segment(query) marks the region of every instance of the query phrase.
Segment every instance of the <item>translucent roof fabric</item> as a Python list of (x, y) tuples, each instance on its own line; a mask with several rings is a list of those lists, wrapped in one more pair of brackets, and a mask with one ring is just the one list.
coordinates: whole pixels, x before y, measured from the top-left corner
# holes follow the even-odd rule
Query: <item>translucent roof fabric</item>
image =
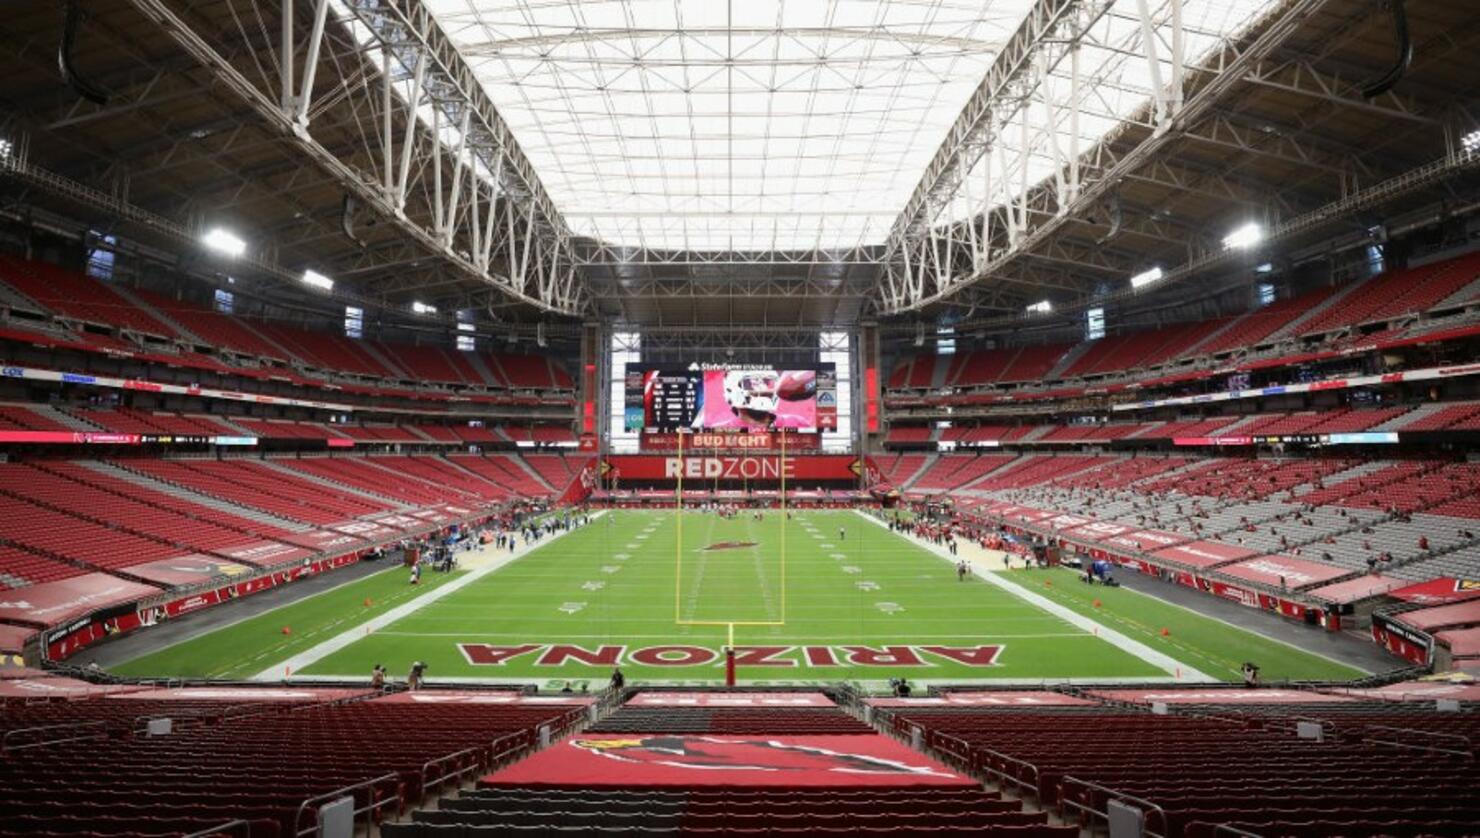
[[(476, 73), (574, 233), (616, 245), (664, 250), (731, 251), (842, 250), (882, 243), (928, 163), (1001, 47), (1021, 23), (1033, 0), (743, 0), (423, 0)], [(1079, 126), (1082, 152), (1151, 95), (1145, 59), (1110, 48), (1083, 54), (1082, 71), (1103, 83), (1086, 94)], [(1231, 29), (1249, 23), (1271, 0), (1186, 0), (1183, 13), (1190, 64)], [(1051, 175), (1048, 131), (1034, 131), (1033, 181)], [(1140, 37), (1134, 3), (1124, 2), (1113, 24), (1129, 43)], [(949, 213), (958, 217), (981, 207), (980, 189), (970, 204), (963, 198)], [(1051, 74), (1050, 84), (1067, 84), (1067, 64)], [(1027, 117), (1037, 125), (1050, 124), (1035, 110)]]

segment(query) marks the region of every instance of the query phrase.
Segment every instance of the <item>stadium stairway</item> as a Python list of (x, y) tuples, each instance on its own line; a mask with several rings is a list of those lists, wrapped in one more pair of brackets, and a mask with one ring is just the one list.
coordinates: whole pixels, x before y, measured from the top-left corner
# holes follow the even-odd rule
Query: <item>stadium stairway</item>
[(80, 432), (98, 432), (106, 429), (62, 409), (50, 405), (36, 404), (28, 404), (29, 408), (38, 414), (56, 423)]
[(464, 356), (469, 366), (479, 377), (485, 386), (494, 387), (502, 386), (502, 383), (497, 376), (487, 365), (479, 353), (469, 352)]
[(1373, 279), (1382, 274), (1377, 274), (1371, 277), (1348, 283), (1340, 287), (1323, 299), (1268, 335), (1264, 342), (1272, 343), (1304, 334), (1306, 325), (1319, 321), (1330, 310), (1341, 305), (1348, 298)]
[(263, 459), (258, 462), (267, 468), (298, 479), (332, 488), (338, 491), (351, 494), (379, 504), (386, 504), (399, 511), (414, 509), (415, 505), (386, 494), (375, 492), (338, 480), (332, 479), (310, 471), (296, 469), (270, 459)]
[(215, 509), (227, 514), (251, 520), (293, 532), (305, 532), (313, 529), (308, 524), (268, 513), (264, 511), (210, 495), (193, 491), (177, 484), (155, 479), (105, 461), (85, 460), (77, 461), (79, 465), (101, 474), (125, 481), (144, 489), (172, 496), (191, 503)]
[(122, 284), (115, 284), (110, 286), (116, 294), (148, 314), (155, 319), (172, 329), (182, 338), (189, 341), (197, 346), (209, 346), (210, 342), (205, 340), (185, 327), (178, 321), (159, 308), (135, 294)]

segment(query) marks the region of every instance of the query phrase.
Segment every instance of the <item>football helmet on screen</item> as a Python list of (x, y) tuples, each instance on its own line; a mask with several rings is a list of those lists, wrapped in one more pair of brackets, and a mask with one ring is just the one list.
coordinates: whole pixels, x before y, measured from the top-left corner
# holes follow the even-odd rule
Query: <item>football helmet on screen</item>
[(736, 413), (754, 419), (768, 419), (773, 418), (778, 406), (777, 391), (777, 376), (775, 372), (747, 370), (725, 372), (725, 394), (727, 402)]

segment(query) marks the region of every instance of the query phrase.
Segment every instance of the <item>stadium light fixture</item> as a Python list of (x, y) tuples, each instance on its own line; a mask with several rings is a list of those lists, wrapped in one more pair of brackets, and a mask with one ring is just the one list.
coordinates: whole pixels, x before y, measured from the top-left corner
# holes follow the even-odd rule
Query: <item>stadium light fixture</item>
[(327, 291), (332, 291), (335, 282), (330, 278), (310, 269), (306, 269), (303, 274), (302, 281), (307, 285)]
[(1043, 300), (1025, 307), (1028, 313), (1051, 313), (1053, 309), (1052, 303), (1048, 300)]
[(246, 251), (246, 242), (239, 237), (227, 230), (220, 228), (213, 228), (202, 236), (202, 242), (209, 248), (232, 258), (240, 257)]
[(476, 325), (472, 323), (458, 323), (456, 327), (457, 330), (463, 332), (476, 332)]
[(1130, 283), (1133, 289), (1138, 289), (1162, 279), (1164, 274), (1161, 267), (1157, 266), (1130, 277)]
[(411, 306), (413, 313), (422, 315), (427, 314), (435, 314), (437, 311), (437, 307), (423, 303), (419, 301), (413, 301)]
[(1461, 138), (1462, 148), (1466, 154), (1473, 154), (1480, 150), (1480, 128), (1468, 133)]
[(5, 138), (0, 138), (0, 159), (6, 159), (10, 157), (13, 151), (13, 142)]
[(1222, 239), (1223, 246), (1227, 249), (1247, 249), (1262, 241), (1264, 234), (1261, 226), (1254, 222), (1249, 222), (1233, 230)]

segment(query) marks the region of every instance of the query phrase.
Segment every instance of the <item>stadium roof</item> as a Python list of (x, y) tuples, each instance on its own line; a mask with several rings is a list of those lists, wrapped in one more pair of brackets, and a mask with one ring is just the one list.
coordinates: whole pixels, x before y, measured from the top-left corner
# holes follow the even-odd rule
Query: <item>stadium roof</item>
[[(883, 244), (906, 201), (972, 93), (1034, 4), (1033, 0), (841, 0), (837, 2), (783, 2), (779, 0), (581, 0), (426, 0), (435, 17), (466, 59), (512, 129), (574, 233), (618, 246), (677, 251), (842, 251)], [(1108, 14), (1104, 45), (1088, 45), (1080, 55), (1085, 107), (1072, 128), (1061, 111), (1052, 123), (1039, 104), (1032, 115), (1030, 185), (1053, 175), (1053, 148), (1068, 150), (1070, 130), (1078, 132), (1078, 148), (1088, 148), (1152, 98), (1151, 69), (1136, 47), (1143, 30), (1133, 2)], [(1188, 0), (1182, 12), (1187, 58), (1195, 63), (1225, 38), (1257, 22), (1274, 0)], [(1069, 96), (1069, 63), (1063, 61), (1049, 75), (1060, 101)], [(948, 211), (953, 220), (978, 212), (963, 191)], [(1015, 157), (1022, 134), (1007, 133), (997, 151)]]
[[(232, 228), (248, 245), (232, 267), (240, 291), (274, 296), (303, 307), (362, 304), (405, 313), (414, 299), (508, 323), (561, 315), (652, 327), (849, 325), (888, 314), (997, 329), (1043, 298), (1061, 311), (1107, 301), (1135, 307), (1247, 275), (1256, 252), (1231, 258), (1219, 240), (1236, 225), (1258, 219), (1280, 253), (1358, 233), (1401, 212), (1469, 206), (1479, 154), (1462, 154), (1460, 139), (1480, 126), (1471, 59), (1480, 45), (1480, 17), (1469, 0), (1405, 3), (1413, 60), (1380, 91), (1400, 51), (1394, 18), (1365, 4), (1323, 0), (837, 0), (833, 2), (365, 0), (140, 0), (92, 5), (68, 42), (70, 79), (57, 73), (67, 3), (22, 0), (0, 22), (0, 69), (7, 81), (0, 136), (10, 144), (0, 164), (11, 213), (49, 211), (73, 224), (183, 252), (211, 225)], [(1131, 297), (1127, 279), (1156, 264), (1167, 279)], [(306, 267), (338, 280), (329, 298), (297, 281)]]

